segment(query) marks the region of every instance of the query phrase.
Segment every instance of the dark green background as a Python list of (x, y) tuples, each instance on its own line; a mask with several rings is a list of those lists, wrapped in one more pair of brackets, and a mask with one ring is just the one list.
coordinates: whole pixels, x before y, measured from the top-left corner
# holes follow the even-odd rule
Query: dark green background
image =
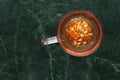
[[(120, 80), (120, 0), (0, 0), (0, 80)], [(102, 44), (98, 50), (93, 54), (89, 56), (80, 58), (78, 57), (71, 56), (65, 53), (61, 48), (59, 44), (55, 44), (47, 46), (42, 46), (40, 43), (41, 39), (48, 37), (51, 37), (56, 35), (57, 27), (60, 19), (67, 13), (76, 10), (87, 10), (93, 12), (100, 20), (103, 26), (104, 34)]]

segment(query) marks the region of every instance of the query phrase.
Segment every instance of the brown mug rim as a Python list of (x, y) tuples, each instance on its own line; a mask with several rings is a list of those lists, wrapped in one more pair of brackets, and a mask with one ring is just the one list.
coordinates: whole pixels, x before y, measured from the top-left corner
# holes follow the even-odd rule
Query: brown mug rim
[[(92, 13), (88, 11), (82, 10), (76, 10), (78, 11), (73, 11), (65, 15), (60, 21), (59, 25), (58, 26), (57, 35), (58, 41), (63, 50), (69, 54), (74, 56), (79, 57), (87, 56), (95, 52), (100, 46), (102, 41), (103, 33), (102, 25), (101, 24), (97, 17)], [(70, 16), (74, 16), (75, 15), (81, 15), (86, 16), (94, 21), (97, 26), (97, 27), (99, 31), (99, 35), (97, 41), (98, 42), (94, 45), (96, 46), (94, 46), (90, 49), (86, 51), (82, 52), (77, 52), (73, 50), (71, 50), (65, 46), (64, 45), (64, 44), (61, 39), (60, 36), (61, 33), (60, 30), (62, 26), (62, 25), (66, 19), (70, 17)]]

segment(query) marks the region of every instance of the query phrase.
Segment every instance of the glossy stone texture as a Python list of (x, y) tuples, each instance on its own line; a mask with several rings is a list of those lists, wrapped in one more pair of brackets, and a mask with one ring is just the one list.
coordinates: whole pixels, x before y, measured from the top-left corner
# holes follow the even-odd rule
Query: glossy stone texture
[[(120, 80), (120, 0), (0, 0), (0, 80)], [(59, 44), (55, 44), (46, 46), (41, 45), (40, 41), (45, 38), (51, 37), (57, 35), (57, 30), (60, 19), (62, 19), (65, 14), (75, 10), (85, 10), (89, 11), (93, 13), (99, 18), (101, 23), (103, 27), (104, 33), (102, 44), (98, 50), (95, 53), (85, 57), (75, 57), (68, 54), (61, 48)]]
[(58, 28), (58, 32), (57, 34), (58, 40), (61, 46), (67, 53), (72, 55), (75, 56), (80, 57), (87, 56), (91, 54), (97, 50), (101, 44), (103, 33), (103, 32), (101, 24), (95, 15), (90, 12), (86, 11), (82, 11), (82, 10), (80, 11), (74, 11), (67, 14), (63, 18), (60, 22)]

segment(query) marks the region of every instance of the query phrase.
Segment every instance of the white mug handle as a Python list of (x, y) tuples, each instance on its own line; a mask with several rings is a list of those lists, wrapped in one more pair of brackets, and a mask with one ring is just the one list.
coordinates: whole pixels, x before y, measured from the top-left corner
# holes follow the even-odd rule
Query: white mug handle
[(43, 45), (47, 45), (51, 44), (58, 43), (58, 41), (57, 36), (53, 36), (55, 37), (45, 38), (47, 39), (42, 39), (41, 42)]

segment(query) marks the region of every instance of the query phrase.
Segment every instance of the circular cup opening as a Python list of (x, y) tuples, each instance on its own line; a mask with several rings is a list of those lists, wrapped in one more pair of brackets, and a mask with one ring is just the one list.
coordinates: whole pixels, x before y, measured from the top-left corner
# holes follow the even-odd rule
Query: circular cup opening
[(97, 50), (101, 43), (103, 34), (102, 27), (99, 21), (95, 15), (90, 12), (86, 11), (74, 11), (72, 12), (71, 12), (64, 16), (60, 22), (58, 27), (57, 36), (60, 46), (62, 47), (64, 51), (71, 55), (79, 57), (86, 56), (91, 54)]

